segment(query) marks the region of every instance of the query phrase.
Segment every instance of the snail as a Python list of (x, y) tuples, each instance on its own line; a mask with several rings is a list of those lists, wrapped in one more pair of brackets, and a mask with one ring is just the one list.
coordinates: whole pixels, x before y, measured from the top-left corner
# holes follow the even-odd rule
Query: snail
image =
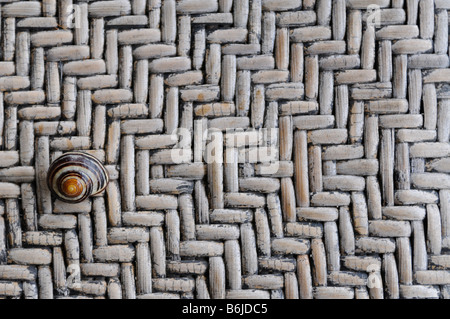
[(59, 157), (50, 165), (47, 177), (47, 182), (49, 187), (58, 198), (63, 201), (73, 203), (78, 203), (84, 200), (90, 196), (95, 195), (103, 191), (106, 187), (109, 181), (108, 173), (98, 159), (91, 155), (78, 152), (68, 152)]

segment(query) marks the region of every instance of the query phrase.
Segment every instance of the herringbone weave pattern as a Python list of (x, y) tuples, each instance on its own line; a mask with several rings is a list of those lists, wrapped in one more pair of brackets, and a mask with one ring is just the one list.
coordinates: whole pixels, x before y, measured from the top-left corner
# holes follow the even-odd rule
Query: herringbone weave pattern
[[(99, 1), (53, 0), (31, 1), (4, 0), (0, 2), (1, 32), (0, 67), (0, 296), (7, 298), (450, 298), (450, 131), (449, 0), (127, 0)], [(105, 164), (111, 180), (105, 192), (76, 205), (55, 200), (45, 181), (50, 162), (65, 152), (74, 150), (91, 153)]]

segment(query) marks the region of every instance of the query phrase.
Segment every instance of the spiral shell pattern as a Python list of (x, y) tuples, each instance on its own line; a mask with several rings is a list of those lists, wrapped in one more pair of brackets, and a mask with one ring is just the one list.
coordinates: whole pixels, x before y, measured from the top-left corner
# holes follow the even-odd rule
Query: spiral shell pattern
[(66, 202), (77, 203), (82, 201), (90, 196), (98, 194), (106, 188), (109, 180), (108, 173), (101, 163), (93, 156), (88, 154), (76, 152), (69, 152), (56, 159), (50, 166), (47, 178), (48, 186), (59, 199)]

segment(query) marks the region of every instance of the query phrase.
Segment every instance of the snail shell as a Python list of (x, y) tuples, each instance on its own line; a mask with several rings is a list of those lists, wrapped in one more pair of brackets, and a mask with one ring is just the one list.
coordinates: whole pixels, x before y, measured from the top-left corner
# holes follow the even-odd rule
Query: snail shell
[(106, 187), (109, 181), (108, 173), (101, 163), (95, 157), (88, 154), (76, 152), (69, 152), (61, 156), (50, 165), (47, 180), (49, 187), (58, 198), (66, 202), (77, 203), (82, 201), (90, 196), (95, 195), (103, 191)]

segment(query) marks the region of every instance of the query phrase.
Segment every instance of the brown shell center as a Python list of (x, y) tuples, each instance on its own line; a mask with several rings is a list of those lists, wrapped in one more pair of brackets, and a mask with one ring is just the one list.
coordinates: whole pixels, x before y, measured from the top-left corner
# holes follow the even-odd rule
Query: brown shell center
[(82, 194), (83, 190), (83, 186), (77, 178), (68, 178), (63, 182), (62, 187), (61, 189), (64, 194), (69, 197), (76, 197)]

